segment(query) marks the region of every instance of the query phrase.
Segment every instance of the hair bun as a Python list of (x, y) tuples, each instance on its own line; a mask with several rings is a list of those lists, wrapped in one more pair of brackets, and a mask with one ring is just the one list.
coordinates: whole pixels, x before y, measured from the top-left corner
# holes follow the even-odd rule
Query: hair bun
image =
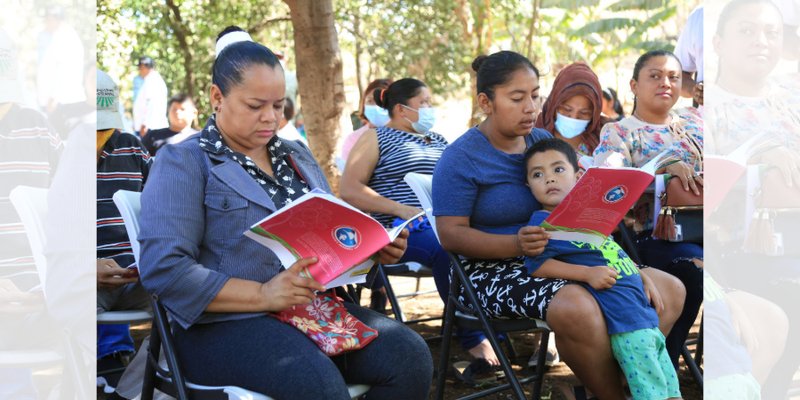
[(374, 89), (372, 93), (374, 101), (376, 105), (382, 108), (386, 108), (386, 104), (385, 99), (386, 94), (385, 94), (388, 87), (386, 88), (378, 88)]
[(472, 69), (476, 72), (478, 72), (481, 66), (488, 57), (487, 55), (478, 55), (473, 61), (471, 65)]
[(218, 35), (215, 47), (215, 58), (218, 58), (223, 49), (230, 45), (238, 42), (253, 41), (249, 34), (238, 26), (228, 26)]

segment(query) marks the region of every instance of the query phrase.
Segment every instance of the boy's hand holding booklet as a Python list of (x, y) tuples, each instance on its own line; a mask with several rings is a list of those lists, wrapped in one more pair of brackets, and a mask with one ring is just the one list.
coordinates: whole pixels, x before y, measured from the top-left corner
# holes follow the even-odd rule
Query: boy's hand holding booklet
[(318, 262), (308, 267), (303, 274), (328, 287), (333, 287), (364, 282), (367, 274), (376, 261), (374, 255), (381, 249), (395, 240), (406, 225), (421, 216), (422, 212), (389, 231), (368, 215), (332, 195), (318, 191), (312, 191), (255, 224), (244, 234), (272, 250), (279, 258), (284, 267), (288, 268), (300, 258), (316, 257)]
[(541, 225), (549, 232), (552, 239), (585, 242), (600, 246), (612, 232), (653, 180), (659, 162), (666, 153), (661, 153), (641, 168), (617, 167), (589, 167), (573, 188)]

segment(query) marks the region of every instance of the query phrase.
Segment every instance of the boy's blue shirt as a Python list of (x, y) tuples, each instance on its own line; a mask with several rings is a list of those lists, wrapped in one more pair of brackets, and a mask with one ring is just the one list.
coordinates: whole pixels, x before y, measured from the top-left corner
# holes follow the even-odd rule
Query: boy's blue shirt
[[(612, 238), (608, 237), (601, 247), (597, 247), (589, 243), (550, 239), (543, 253), (536, 257), (525, 257), (525, 265), (529, 274), (533, 274), (545, 261), (552, 258), (568, 263), (592, 267), (606, 265), (613, 267), (618, 273), (619, 278), (613, 287), (603, 290), (596, 290), (586, 283), (580, 282), (596, 299), (605, 317), (609, 334), (623, 333), (646, 328), (657, 328), (658, 318), (654, 308), (650, 305), (644, 292), (643, 285), (637, 266)], [(529, 222), (530, 226), (539, 226), (549, 215), (548, 211), (540, 210), (533, 213)]]

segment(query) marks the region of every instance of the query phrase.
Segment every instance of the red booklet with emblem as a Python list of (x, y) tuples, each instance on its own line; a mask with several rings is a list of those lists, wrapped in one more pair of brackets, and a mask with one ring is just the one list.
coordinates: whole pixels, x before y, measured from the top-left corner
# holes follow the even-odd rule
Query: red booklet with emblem
[(308, 267), (305, 274), (327, 287), (333, 287), (364, 282), (367, 274), (376, 260), (374, 256), (379, 250), (393, 241), (407, 224), (422, 216), (423, 212), (389, 231), (377, 221), (354, 207), (330, 194), (312, 191), (255, 224), (244, 234), (267, 247), (278, 256), (284, 267), (288, 268), (300, 258), (317, 257), (318, 262)]
[(612, 232), (653, 181), (657, 164), (663, 155), (663, 153), (641, 168), (589, 167), (573, 188), (562, 201), (550, 214), (541, 226), (548, 230), (553, 239), (584, 242), (591, 243), (600, 246)]

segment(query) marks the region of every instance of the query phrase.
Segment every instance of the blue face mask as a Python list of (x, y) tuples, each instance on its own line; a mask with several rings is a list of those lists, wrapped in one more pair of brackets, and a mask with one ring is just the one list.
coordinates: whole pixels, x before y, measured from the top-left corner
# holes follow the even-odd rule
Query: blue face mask
[(383, 127), (389, 122), (390, 118), (387, 110), (376, 105), (365, 105), (364, 112), (366, 117), (370, 123), (377, 127)]
[(557, 112), (555, 126), (556, 130), (565, 138), (574, 138), (584, 132), (591, 120), (585, 120), (570, 118)]
[(411, 123), (412, 127), (417, 133), (421, 134), (425, 134), (432, 129), (435, 123), (435, 109), (432, 107), (427, 107), (416, 109), (400, 104), (404, 107), (417, 112), (418, 114), (418, 121), (414, 122), (407, 119), (406, 120)]

